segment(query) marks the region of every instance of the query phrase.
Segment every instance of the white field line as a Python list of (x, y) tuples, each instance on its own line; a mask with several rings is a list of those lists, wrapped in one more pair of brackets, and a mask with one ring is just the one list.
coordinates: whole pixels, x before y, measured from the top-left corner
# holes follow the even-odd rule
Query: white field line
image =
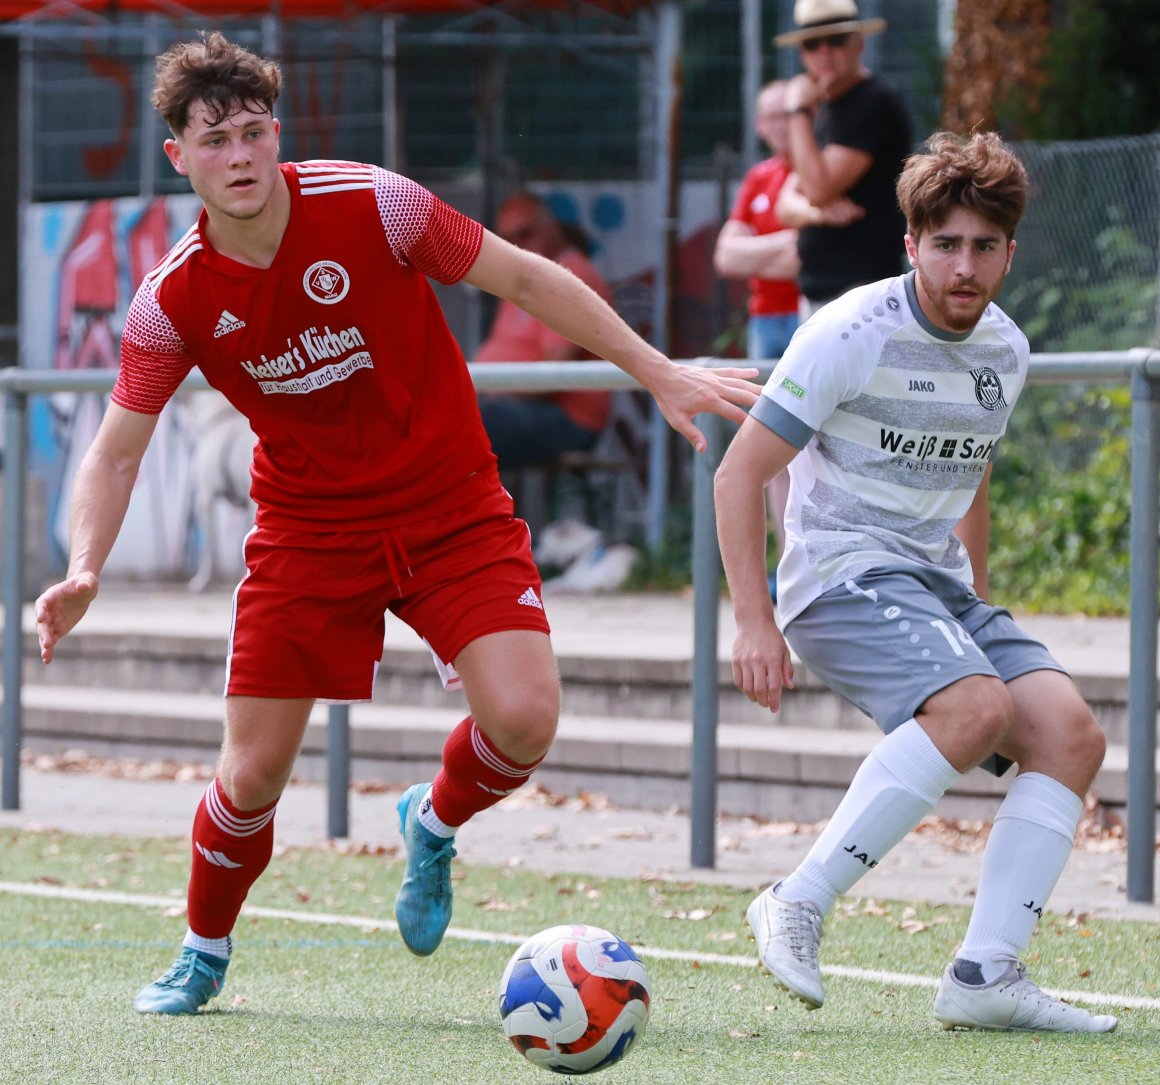
[[(184, 912), (183, 898), (122, 893), (108, 890), (95, 890), (30, 883), (0, 882), (0, 893), (24, 896), (141, 907)], [(368, 917), (279, 909), (245, 905), (243, 915), (325, 926), (344, 926), (366, 931), (398, 931), (394, 921)], [(823, 974), (886, 986), (937, 988), (939, 980), (926, 976), (841, 966), (822, 966)], [(642, 957), (746, 968), (755, 967), (756, 957), (640, 946), (633, 946)], [(1043, 988), (1053, 996), (1093, 1005), (1160, 1010), (1160, 999), (1097, 992)], [(504, 945), (520, 946), (529, 936), (449, 926), (446, 938)]]

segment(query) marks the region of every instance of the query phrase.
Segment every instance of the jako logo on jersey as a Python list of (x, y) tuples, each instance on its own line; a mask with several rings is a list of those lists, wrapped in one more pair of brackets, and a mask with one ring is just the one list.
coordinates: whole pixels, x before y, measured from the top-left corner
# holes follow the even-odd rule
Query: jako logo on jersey
[(985, 409), (992, 411), (1006, 406), (1003, 389), (999, 377), (995, 371), (988, 366), (970, 371), (975, 381), (975, 392), (977, 400)]
[(935, 393), (935, 385), (933, 381), (927, 380), (917, 380), (911, 379), (909, 382), (909, 391), (914, 392), (918, 392)]
[(518, 604), (537, 608), (543, 610), (543, 605), (533, 588), (529, 587), (517, 600)]
[(219, 338), (232, 332), (246, 327), (245, 321), (237, 317), (229, 311), (223, 309), (215, 328), (214, 333), (214, 338)]
[(317, 302), (329, 305), (339, 303), (347, 294), (350, 287), (350, 277), (342, 266), (334, 261), (322, 260), (311, 265), (306, 271), (303, 277), (303, 285), (307, 295)]

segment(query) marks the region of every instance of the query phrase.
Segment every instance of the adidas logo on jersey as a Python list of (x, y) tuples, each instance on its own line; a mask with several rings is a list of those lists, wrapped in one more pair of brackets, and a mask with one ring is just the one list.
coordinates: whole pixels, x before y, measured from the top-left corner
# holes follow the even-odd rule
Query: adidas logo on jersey
[(245, 321), (235, 316), (227, 310), (223, 310), (219, 318), (214, 331), (214, 337), (218, 338), (245, 327), (246, 325)]
[(517, 600), (518, 604), (537, 608), (543, 610), (543, 605), (536, 593), (530, 586)]

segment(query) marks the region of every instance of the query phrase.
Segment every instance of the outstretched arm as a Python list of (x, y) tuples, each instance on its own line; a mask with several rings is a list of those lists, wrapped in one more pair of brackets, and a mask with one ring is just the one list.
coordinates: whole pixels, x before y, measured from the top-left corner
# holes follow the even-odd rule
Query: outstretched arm
[(668, 423), (689, 440), (697, 451), (703, 451), (707, 442), (692, 420), (697, 413), (712, 412), (741, 423), (760, 390), (750, 379), (757, 371), (750, 368), (705, 369), (675, 364), (633, 332), (605, 301), (566, 269), (552, 261), (512, 245), (486, 230), (480, 252), (464, 281), (479, 288), (508, 299), (559, 334), (625, 370), (651, 392)]
[(133, 412), (110, 403), (94, 441), (82, 460), (74, 481), (70, 511), (70, 562), (65, 580), (47, 589), (36, 601), (35, 611), (42, 658), (46, 664), (52, 661), (56, 644), (77, 624), (98, 592), (100, 573), (122, 525), (142, 457), (155, 428), (158, 416)]

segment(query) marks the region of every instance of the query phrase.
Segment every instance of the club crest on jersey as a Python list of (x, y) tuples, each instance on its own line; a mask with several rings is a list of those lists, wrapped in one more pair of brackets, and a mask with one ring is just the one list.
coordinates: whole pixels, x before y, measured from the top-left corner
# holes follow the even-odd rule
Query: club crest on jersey
[(975, 392), (978, 402), (986, 409), (991, 411), (1006, 407), (1003, 389), (998, 374), (989, 367), (982, 367), (970, 371), (975, 381)]
[(306, 271), (303, 277), (303, 287), (310, 298), (322, 304), (332, 305), (342, 300), (348, 293), (350, 286), (349, 274), (340, 264), (329, 260), (322, 260), (314, 263)]

